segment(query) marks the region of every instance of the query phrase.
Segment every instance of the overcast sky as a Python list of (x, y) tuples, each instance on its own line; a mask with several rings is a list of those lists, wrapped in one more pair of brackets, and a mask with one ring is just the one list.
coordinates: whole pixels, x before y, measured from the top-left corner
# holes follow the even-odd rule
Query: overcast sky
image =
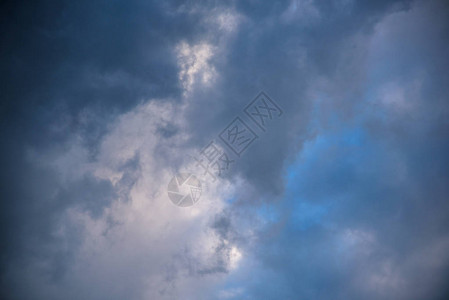
[[(443, 0), (387, 1), (325, 0), (227, 1), (83, 1), (5, 1), (0, 4), (0, 86), (1, 190), (0, 209), (0, 299), (91, 300), (185, 299), (442, 300), (449, 298), (449, 4)], [(201, 196), (196, 204), (185, 208), (174, 205), (167, 191), (170, 180), (177, 174), (192, 174), (201, 181)], [(209, 174), (204, 175), (197, 160), (211, 142), (233, 162), (214, 181)], [(242, 153), (235, 153), (223, 140), (237, 116), (256, 136)], [(265, 114), (251, 119), (244, 111), (262, 90), (280, 110), (258, 109)]]

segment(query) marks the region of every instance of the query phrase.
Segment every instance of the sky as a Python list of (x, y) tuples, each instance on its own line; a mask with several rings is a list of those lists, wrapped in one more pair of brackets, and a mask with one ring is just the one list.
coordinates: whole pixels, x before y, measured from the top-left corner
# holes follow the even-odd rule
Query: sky
[[(442, 300), (449, 298), (449, 58), (449, 4), (444, 0), (383, 1), (330, 0), (130, 1), (3, 1), (0, 5), (0, 84), (0, 163), (0, 299), (137, 300), (193, 299)], [(173, 203), (170, 181), (187, 177), (200, 184), (201, 193), (195, 204), (184, 207)], [(242, 152), (225, 143), (236, 123), (252, 138), (236, 137), (246, 148)], [(211, 146), (232, 162), (219, 172), (207, 158)], [(182, 193), (189, 193), (190, 185), (183, 185)]]

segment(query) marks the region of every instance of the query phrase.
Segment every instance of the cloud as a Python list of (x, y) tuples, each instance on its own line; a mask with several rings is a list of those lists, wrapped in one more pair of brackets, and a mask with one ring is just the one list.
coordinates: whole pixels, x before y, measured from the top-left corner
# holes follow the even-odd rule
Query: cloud
[[(219, 4), (213, 1), (185, 2), (64, 2), (56, 6), (47, 2), (6, 5), (4, 22), (6, 46), (2, 51), (2, 79), (5, 87), (2, 108), (2, 199), (0, 207), (2, 223), (2, 296), (6, 299), (293, 299), (443, 299), (448, 292), (444, 285), (448, 273), (447, 212), (447, 54), (447, 5), (440, 1), (318, 1), (234, 2)], [(252, 125), (259, 138), (219, 181), (204, 183), (201, 200), (191, 208), (174, 207), (165, 191), (168, 183), (177, 172), (194, 170), (196, 163), (192, 157), (211, 141), (238, 115)], [(244, 116), (243, 108), (263, 89), (285, 112), (263, 132)]]

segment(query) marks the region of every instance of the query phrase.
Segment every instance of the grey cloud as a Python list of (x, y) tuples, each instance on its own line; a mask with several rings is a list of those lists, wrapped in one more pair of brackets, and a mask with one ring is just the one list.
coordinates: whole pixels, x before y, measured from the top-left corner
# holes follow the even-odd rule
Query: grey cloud
[[(290, 1), (278, 1), (271, 3), (241, 3), (236, 6), (236, 11), (246, 17), (242, 23), (236, 36), (221, 51), (225, 54), (216, 61), (220, 71), (220, 79), (217, 86), (211, 91), (202, 89), (192, 95), (193, 102), (190, 107), (190, 129), (198, 137), (192, 141), (200, 147), (218, 134), (236, 115), (241, 114), (243, 109), (255, 96), (262, 89), (279, 103), (286, 112), (280, 121), (274, 122), (267, 134), (262, 134), (254, 147), (238, 162), (238, 173), (242, 173), (263, 194), (267, 193), (278, 198), (282, 193), (282, 178), (281, 174), (284, 170), (284, 163), (294, 155), (308, 135), (308, 125), (316, 96), (311, 89), (316, 78), (323, 77), (329, 80), (338, 80), (343, 76), (350, 78), (351, 74), (360, 71), (358, 66), (346, 70), (342, 75), (340, 71), (340, 60), (345, 59), (352, 60), (344, 55), (353, 48), (349, 37), (357, 34), (369, 35), (378, 21), (384, 16), (392, 12), (407, 8), (407, 2), (400, 1), (396, 2), (355, 3), (349, 12), (342, 14), (325, 1), (313, 3), (320, 16), (318, 22), (305, 26), (299, 19), (294, 22), (286, 23), (281, 20), (281, 15), (290, 5)], [(359, 96), (346, 93), (341, 95), (345, 100), (335, 99), (337, 107), (351, 107), (354, 103), (346, 98)], [(342, 78), (339, 82), (349, 85)]]

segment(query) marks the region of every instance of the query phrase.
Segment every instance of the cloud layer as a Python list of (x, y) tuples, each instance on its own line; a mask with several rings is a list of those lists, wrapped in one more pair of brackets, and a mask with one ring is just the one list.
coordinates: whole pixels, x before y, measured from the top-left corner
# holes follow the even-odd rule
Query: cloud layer
[[(2, 90), (1, 215), (1, 299), (439, 299), (446, 299), (449, 261), (448, 204), (449, 187), (448, 96), (448, 5), (442, 1), (290, 1), (234, 1), (223, 3), (212, 1), (119, 2), (103, 1), (10, 3), (2, 4), (3, 41), (1, 67)], [(283, 108), (284, 115), (270, 123), (265, 132), (253, 127), (259, 138), (231, 167), (218, 181), (204, 181), (201, 199), (194, 207), (180, 208), (172, 204), (167, 195), (167, 184), (177, 172), (197, 170), (193, 157), (211, 141), (238, 115), (253, 126), (242, 110), (263, 89)]]

